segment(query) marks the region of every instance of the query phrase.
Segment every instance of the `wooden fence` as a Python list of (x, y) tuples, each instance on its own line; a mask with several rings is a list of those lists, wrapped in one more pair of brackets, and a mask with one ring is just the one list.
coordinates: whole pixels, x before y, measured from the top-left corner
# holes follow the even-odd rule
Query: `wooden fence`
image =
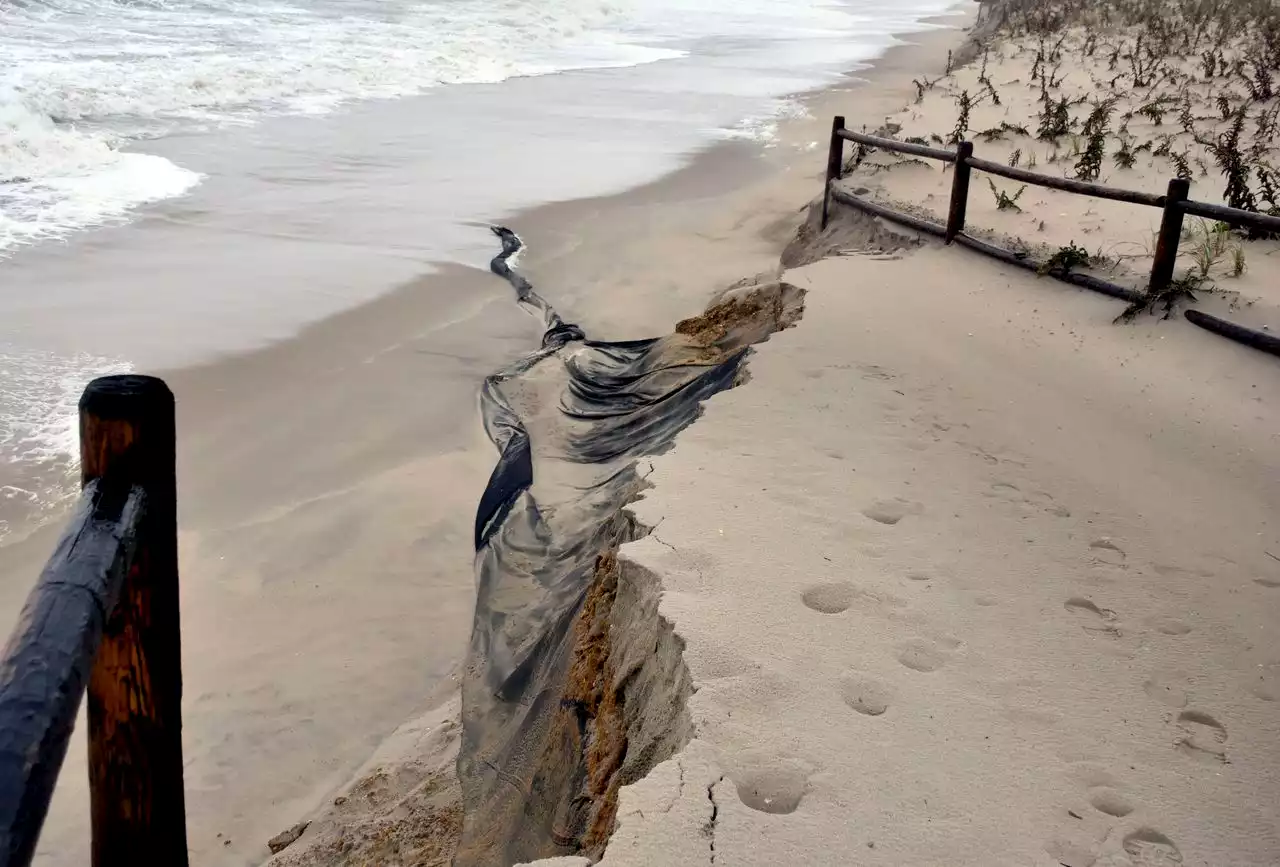
[(174, 400), (167, 386), (157, 378), (113, 375), (92, 381), (80, 401), (82, 495), (72, 518), (25, 605), (0, 658), (0, 867), (24, 867), (31, 861), (84, 693), (88, 693), (88, 762), (93, 867), (144, 865), (186, 866), (187, 855), (181, 738), (181, 681), (176, 509)]
[[(954, 151), (847, 130), (844, 117), (836, 116), (832, 126), (822, 210), (822, 227), (826, 229), (832, 201), (847, 205), (943, 239), (946, 244), (957, 243), (1016, 266), (1041, 271), (1045, 264), (970, 236), (964, 232), (971, 174), (973, 169), (1031, 185), (1132, 204), (1162, 209), (1162, 217), (1146, 294), (1067, 268), (1049, 268), (1045, 273), (1064, 281), (1136, 304), (1167, 291), (1172, 283), (1184, 216), (1190, 214), (1268, 233), (1280, 234), (1280, 217), (1189, 200), (1190, 181), (1179, 178), (1170, 180), (1164, 196), (1121, 189), (1084, 181), (1045, 175), (976, 157), (972, 142), (961, 141)], [(844, 162), (844, 141), (953, 164), (954, 170), (947, 220), (945, 225), (900, 212), (835, 187)], [(1240, 326), (1199, 311), (1188, 311), (1187, 318), (1203, 328), (1273, 354), (1280, 355), (1280, 338)]]

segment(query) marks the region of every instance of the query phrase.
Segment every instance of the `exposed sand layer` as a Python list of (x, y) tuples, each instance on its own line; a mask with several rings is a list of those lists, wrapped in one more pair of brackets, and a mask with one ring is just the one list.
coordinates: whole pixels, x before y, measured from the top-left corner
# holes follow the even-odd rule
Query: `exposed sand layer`
[(699, 416), (701, 401), (738, 381), (750, 346), (798, 319), (803, 293), (785, 282), (751, 280), (726, 292), (701, 316), (682, 321), (668, 336), (621, 342), (584, 341), (584, 329), (569, 323), (509, 263), (523, 244), (510, 230), (496, 229), (504, 248), (490, 266), (513, 286), (520, 304), (543, 319), (541, 346), (486, 380), (481, 401), (483, 421), (501, 454), (477, 515), (477, 603), (462, 693), (463, 736), (458, 761), (465, 819), (454, 863), (460, 867), (503, 865), (545, 855), (600, 855), (614, 826), (618, 789), (672, 754), (687, 740), (688, 675), (680, 658), (682, 646), (656, 616), (657, 582), (632, 582), (620, 589), (614, 551), (649, 531), (623, 510), (646, 486), (641, 461), (664, 451)]
[(267, 863), (275, 867), (318, 867), (330, 864), (411, 864), (417, 867), (443, 867), (450, 864), (462, 822), (461, 798), (453, 768), (459, 743), (458, 702), (456, 698), (405, 724), (382, 744), (353, 780), (333, 798), (332, 805), (312, 821), (301, 823), (272, 839), (268, 846), (279, 853)]

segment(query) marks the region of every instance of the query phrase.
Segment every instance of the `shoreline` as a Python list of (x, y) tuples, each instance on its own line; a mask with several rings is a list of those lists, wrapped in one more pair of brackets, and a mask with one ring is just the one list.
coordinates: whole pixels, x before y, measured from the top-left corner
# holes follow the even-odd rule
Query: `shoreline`
[[(526, 349), (537, 327), (510, 302), (508, 286), (480, 269), (446, 266), (436, 275), (410, 282), (386, 296), (306, 327), (296, 338), (214, 362), (165, 372), (179, 399), (184, 641), (192, 850), (221, 865), (258, 861), (265, 840), (324, 802), (397, 726), (447, 697), (466, 641), (473, 588), (470, 521), (492, 464), (492, 449), (475, 418), (475, 390), (482, 378)], [(762, 153), (735, 142), (714, 146), (673, 174), (621, 195), (541, 206), (510, 219), (532, 245), (526, 269), (568, 318), (588, 319), (602, 336), (631, 337), (662, 333), (738, 278), (773, 267), (792, 227), (797, 175), (809, 198), (821, 188), (821, 150), (797, 150), (824, 138), (826, 101), (865, 95), (869, 111), (888, 111), (900, 98), (873, 92), (886, 77), (902, 81), (939, 58), (934, 48), (910, 44), (893, 46), (871, 66), (805, 98), (814, 117), (782, 123), (778, 147)], [(60, 790), (45, 838), (56, 852), (75, 853), (84, 845), (74, 817), (79, 792)], [(48, 525), (23, 541), (0, 548), (0, 563), (14, 573), (35, 575), (56, 532)], [(381, 598), (376, 606), (348, 579), (354, 572), (377, 584)], [(915, 31), (916, 43), (942, 44), (955, 30)], [(443, 326), (429, 334), (414, 325), (444, 307)], [(450, 337), (449, 320), (482, 324), (477, 333)], [(593, 296), (585, 286), (640, 288), (610, 297)], [(275, 764), (253, 761), (258, 750), (292, 758)], [(432, 388), (418, 403), (405, 399), (423, 382)], [(73, 768), (84, 748), (73, 745), (66, 765)], [(310, 443), (305, 460), (295, 454), (298, 441)], [(302, 398), (301, 410), (280, 403)]]

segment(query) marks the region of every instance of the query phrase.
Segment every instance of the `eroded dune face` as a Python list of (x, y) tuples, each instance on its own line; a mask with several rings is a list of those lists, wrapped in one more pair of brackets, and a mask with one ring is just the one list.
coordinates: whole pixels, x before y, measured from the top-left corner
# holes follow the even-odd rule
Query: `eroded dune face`
[(501, 457), (477, 513), (478, 587), (475, 621), (463, 690), (463, 735), (458, 765), (466, 816), (456, 862), (461, 865), (505, 864), (566, 853), (601, 854), (613, 827), (618, 789), (673, 754), (687, 739), (689, 725), (684, 705), (692, 690), (678, 640), (657, 614), (659, 586), (653, 577), (616, 561), (616, 548), (649, 532), (624, 509), (646, 488), (638, 461), (668, 449), (679, 432), (698, 418), (702, 400), (741, 381), (749, 347), (800, 318), (803, 291), (784, 283), (747, 281), (726, 291), (702, 316), (682, 321), (670, 336), (625, 342), (594, 342), (557, 313), (508, 263), (523, 244), (510, 230), (495, 229), (504, 246), (491, 268), (514, 286), (520, 303), (545, 320), (542, 346), (485, 381), (481, 414)]

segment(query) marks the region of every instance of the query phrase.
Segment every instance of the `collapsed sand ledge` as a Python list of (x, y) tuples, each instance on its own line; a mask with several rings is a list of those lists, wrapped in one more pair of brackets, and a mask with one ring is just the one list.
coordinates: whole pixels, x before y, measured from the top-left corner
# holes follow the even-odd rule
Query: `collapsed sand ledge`
[[(502, 433), (503, 455), (489, 485), (506, 499), (485, 498), (492, 517), (482, 511), (475, 625), (463, 691), (463, 741), (458, 763), (466, 816), (455, 864), (506, 864), (555, 854), (601, 854), (613, 828), (617, 790), (675, 752), (688, 734), (682, 708), (691, 690), (678, 643), (656, 615), (658, 584), (619, 570), (613, 555), (619, 545), (649, 532), (624, 510), (647, 486), (637, 469), (638, 459), (667, 450), (677, 434), (697, 418), (702, 400), (738, 382), (748, 347), (798, 319), (802, 292), (782, 282), (746, 281), (726, 292), (703, 316), (680, 323), (673, 335), (653, 340), (605, 343), (574, 340), (582, 332), (562, 322), (507, 262), (521, 247), (509, 232), (492, 270), (511, 281), (521, 302), (541, 313), (549, 327), (542, 348), (490, 381), (485, 427)], [(490, 423), (489, 406), (504, 416), (501, 424)]]
[(690, 736), (685, 704), (693, 689), (682, 659), (683, 644), (657, 612), (661, 588), (653, 576), (617, 561), (617, 547), (650, 531), (625, 509), (648, 488), (637, 462), (669, 448), (676, 435), (698, 417), (703, 399), (745, 381), (748, 348), (801, 318), (803, 291), (765, 276), (741, 281), (720, 294), (702, 315), (681, 321), (667, 337), (618, 343), (582, 342), (582, 331), (564, 321), (506, 261), (521, 249), (517, 236), (506, 232), (494, 270), (513, 284), (518, 300), (546, 323), (543, 346), (486, 380), (482, 403), (485, 425), (501, 454), (476, 514), (478, 591), (475, 628), (462, 699), (429, 711), (396, 732), (322, 814), (272, 838), (273, 866), (296, 867), (336, 863), (502, 864), (560, 854), (601, 855), (615, 826), (618, 792), (679, 750)]

